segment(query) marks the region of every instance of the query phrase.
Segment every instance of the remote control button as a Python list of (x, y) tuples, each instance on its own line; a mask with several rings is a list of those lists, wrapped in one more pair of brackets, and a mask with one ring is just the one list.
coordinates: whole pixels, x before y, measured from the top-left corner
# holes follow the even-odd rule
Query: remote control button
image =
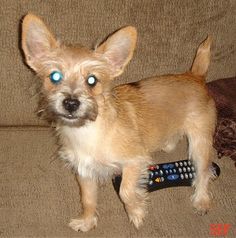
[(166, 178), (169, 180), (175, 180), (179, 178), (179, 175), (177, 174), (174, 174), (170, 175)]
[(190, 172), (191, 171), (190, 167), (187, 167), (187, 171)]
[(179, 163), (182, 168), (183, 164), (182, 161), (181, 163), (180, 161)]
[(161, 181), (163, 182), (164, 181), (164, 177), (161, 177)]
[(178, 167), (180, 165), (176, 162), (175, 161), (175, 166)]
[(180, 168), (178, 169), (181, 174), (182, 172), (182, 168)]
[(149, 182), (149, 185), (152, 185), (153, 183), (153, 181), (151, 179)]
[(196, 173), (194, 171), (193, 176), (194, 177), (196, 177)]
[(187, 167), (187, 162), (186, 161), (183, 162), (185, 167), (186, 165)]
[(193, 176), (190, 172), (189, 174), (189, 178), (192, 179), (193, 177)]
[(165, 173), (168, 174), (169, 173), (168, 170), (165, 170)]
[(150, 166), (149, 169), (150, 170), (155, 170), (155, 167), (154, 166)]
[(159, 177), (155, 179), (155, 182), (159, 183), (160, 181), (161, 183), (161, 177), (160, 179)]
[(176, 169), (173, 169), (173, 172), (176, 173)]
[(191, 167), (191, 170), (194, 171), (195, 171), (195, 169), (192, 165)]
[(163, 175), (163, 171), (161, 169), (159, 172), (161, 176)]
[(184, 175), (187, 180), (188, 178), (188, 174), (186, 172)]
[(155, 176), (158, 176), (159, 173), (156, 171), (155, 172)]
[(165, 169), (170, 169), (174, 168), (174, 164), (164, 164), (162, 167)]
[(186, 172), (186, 168), (184, 166), (183, 168), (183, 172)]
[(153, 178), (154, 174), (154, 173), (150, 171), (149, 174), (149, 178)]
[(156, 165), (156, 169), (159, 169), (159, 165)]
[(182, 174), (180, 174), (180, 178), (183, 179), (184, 179), (184, 175)]
[(189, 167), (191, 165), (191, 161), (189, 159), (188, 163)]
[(173, 172), (171, 168), (169, 171), (169, 173), (172, 173)]

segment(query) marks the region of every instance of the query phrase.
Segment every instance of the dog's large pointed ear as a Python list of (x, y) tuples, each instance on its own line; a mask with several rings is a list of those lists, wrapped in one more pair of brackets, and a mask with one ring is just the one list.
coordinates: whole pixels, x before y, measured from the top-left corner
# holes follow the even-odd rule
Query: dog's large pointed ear
[(107, 60), (110, 65), (113, 72), (113, 77), (116, 77), (123, 73), (125, 67), (131, 59), (136, 45), (137, 37), (137, 32), (135, 28), (131, 26), (127, 26), (127, 27), (122, 28), (114, 33), (105, 40), (96, 50), (96, 52), (103, 54), (103, 55)]
[(38, 62), (42, 56), (48, 54), (52, 49), (57, 47), (58, 45), (57, 41), (40, 18), (32, 14), (28, 14), (23, 18), (22, 27), (22, 48), (24, 52), (26, 61), (29, 66), (33, 69), (37, 71), (37, 68)]
[(191, 68), (191, 72), (195, 75), (202, 76), (206, 76), (209, 67), (210, 61), (211, 52), (210, 50), (212, 42), (212, 40), (211, 36), (208, 36), (206, 40), (201, 43), (198, 49), (193, 63)]

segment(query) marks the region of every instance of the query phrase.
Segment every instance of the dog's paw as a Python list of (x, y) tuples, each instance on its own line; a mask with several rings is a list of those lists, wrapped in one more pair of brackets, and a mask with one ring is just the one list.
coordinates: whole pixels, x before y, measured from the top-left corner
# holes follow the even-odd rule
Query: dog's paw
[(91, 216), (93, 217), (89, 217), (78, 219), (72, 219), (69, 224), (69, 225), (73, 230), (78, 231), (86, 232), (96, 227), (97, 225), (97, 217), (95, 216)]
[(193, 206), (196, 210), (196, 213), (199, 215), (203, 215), (207, 214), (208, 210), (209, 212), (210, 206), (210, 199), (208, 195), (201, 196), (201, 197), (193, 195), (192, 199), (193, 205)]
[(139, 229), (140, 227), (143, 223), (143, 222), (145, 215), (144, 209), (141, 207), (140, 207), (133, 209), (129, 209), (128, 214), (129, 219), (131, 223), (133, 223), (136, 229)]

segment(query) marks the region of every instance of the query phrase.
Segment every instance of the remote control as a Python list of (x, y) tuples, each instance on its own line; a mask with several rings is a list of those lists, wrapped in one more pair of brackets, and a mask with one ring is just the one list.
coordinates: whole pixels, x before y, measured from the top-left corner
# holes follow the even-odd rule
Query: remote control
[[(195, 168), (191, 160), (180, 160), (182, 161), (178, 161), (167, 163), (158, 164), (150, 166), (149, 166), (148, 170), (149, 176), (147, 187), (148, 191), (150, 192), (161, 189), (170, 187), (179, 186), (191, 186), (192, 184), (193, 179), (195, 178), (196, 174)], [(220, 169), (218, 165), (214, 163), (213, 162), (211, 167), (212, 173), (215, 178), (219, 177), (220, 173)], [(119, 192), (119, 189), (122, 178), (121, 176), (116, 176), (113, 180), (113, 185), (116, 191)]]

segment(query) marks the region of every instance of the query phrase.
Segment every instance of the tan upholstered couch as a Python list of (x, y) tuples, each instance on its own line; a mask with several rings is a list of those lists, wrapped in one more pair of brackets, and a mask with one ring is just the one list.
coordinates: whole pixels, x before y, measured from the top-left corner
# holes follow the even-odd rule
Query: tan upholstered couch
[[(208, 81), (234, 76), (236, 71), (236, 0), (230, 0), (113, 0), (43, 0), (0, 0), (0, 7), (0, 237), (144, 237), (209, 237), (211, 224), (230, 224), (231, 228), (228, 233), (228, 237), (235, 237), (235, 215), (236, 179), (232, 161), (226, 159), (217, 161), (221, 167), (222, 175), (211, 186), (214, 199), (212, 211), (208, 215), (200, 217), (194, 213), (189, 199), (193, 189), (186, 187), (167, 189), (152, 193), (150, 197), (149, 213), (142, 228), (138, 232), (130, 225), (123, 208), (110, 183), (100, 189), (99, 198), (99, 210), (100, 216), (98, 228), (86, 234), (78, 234), (66, 226), (70, 218), (76, 218), (80, 211), (78, 186), (71, 172), (64, 167), (63, 163), (55, 158), (56, 144), (48, 124), (36, 117), (38, 95), (37, 90), (37, 80), (23, 62), (21, 52), (19, 48), (20, 22), (23, 16), (30, 11), (42, 17), (62, 41), (73, 43), (79, 42), (87, 46), (93, 46), (113, 31), (125, 25), (132, 25), (137, 27), (139, 36), (137, 49), (133, 59), (123, 76), (119, 78), (118, 83), (137, 80), (157, 74), (176, 73), (185, 71), (190, 67), (197, 47), (209, 34), (213, 36), (212, 60), (208, 76)], [(161, 161), (170, 161), (186, 158), (186, 143), (182, 141), (174, 153), (170, 154), (158, 153), (157, 158)]]

